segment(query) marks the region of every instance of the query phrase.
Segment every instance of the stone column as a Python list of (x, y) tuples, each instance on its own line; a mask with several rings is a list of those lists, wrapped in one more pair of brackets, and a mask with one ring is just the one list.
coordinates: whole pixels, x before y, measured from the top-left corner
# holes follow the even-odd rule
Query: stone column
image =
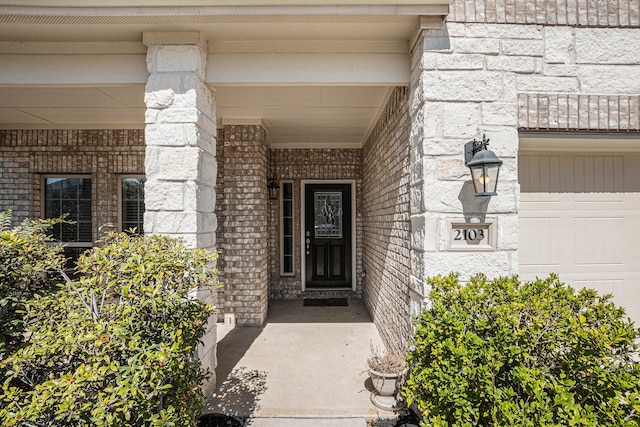
[[(147, 65), (150, 75), (146, 85), (145, 100), (147, 108), (145, 116), (145, 139), (146, 143), (145, 164), (146, 179), (144, 228), (146, 233), (162, 234), (181, 238), (188, 247), (214, 250), (216, 241), (215, 190), (217, 168), (216, 157), (216, 135), (215, 104), (213, 94), (204, 82), (207, 59), (206, 43), (198, 33), (144, 33), (144, 42), (147, 47)], [(214, 372), (216, 361), (216, 316), (211, 316), (208, 325), (208, 330), (199, 353), (203, 366)], [(200, 290), (198, 297), (210, 303), (215, 303), (215, 293)], [(215, 375), (204, 387), (206, 393), (215, 385)]]
[[(411, 173), (410, 177), (412, 244), (412, 302), (414, 310), (418, 310), (428, 291), (425, 286), (425, 277), (458, 272), (464, 282), (479, 271), (490, 277), (514, 274), (518, 271), (518, 210), (519, 190), (517, 179), (517, 158), (518, 144), (515, 76), (508, 72), (487, 70), (485, 55), (459, 53), (451, 47), (446, 23), (435, 17), (423, 17), (412, 51), (412, 65), (410, 111), (411, 119), (410, 149)], [(474, 197), (470, 173), (464, 163), (463, 148), (465, 143), (475, 138), (481, 138), (484, 133), (490, 140), (490, 148), (504, 163), (500, 172), (497, 196)], [(476, 223), (490, 223), (493, 249), (483, 245), (451, 248), (453, 235), (452, 224)]]

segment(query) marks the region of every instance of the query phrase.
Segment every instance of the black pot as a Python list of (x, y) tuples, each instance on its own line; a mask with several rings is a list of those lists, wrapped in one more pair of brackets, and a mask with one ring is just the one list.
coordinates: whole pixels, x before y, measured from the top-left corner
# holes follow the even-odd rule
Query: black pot
[(245, 420), (239, 417), (231, 416), (220, 414), (206, 414), (199, 417), (198, 427), (245, 427)]

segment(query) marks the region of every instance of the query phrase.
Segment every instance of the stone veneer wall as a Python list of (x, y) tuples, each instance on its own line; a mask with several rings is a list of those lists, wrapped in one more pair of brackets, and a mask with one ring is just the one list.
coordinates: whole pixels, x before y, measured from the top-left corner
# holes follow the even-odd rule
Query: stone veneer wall
[(218, 220), (217, 242), (219, 254), (218, 267), (223, 288), (218, 291), (218, 315), (234, 314), (238, 324), (255, 326), (260, 325), (266, 320), (268, 305), (268, 211), (269, 202), (266, 184), (267, 172), (267, 157), (266, 132), (261, 126), (249, 125), (231, 125), (218, 130), (217, 158), (218, 162), (218, 175), (216, 187), (217, 199), (216, 213)]
[(355, 179), (356, 215), (356, 289), (355, 293), (342, 291), (307, 291), (317, 297), (328, 296), (347, 296), (362, 297), (362, 285), (361, 281), (362, 263), (362, 187), (361, 150), (357, 149), (272, 149), (271, 154), (271, 162), (275, 169), (279, 182), (286, 181), (293, 181), (294, 195), (294, 266), (295, 276), (280, 276), (279, 236), (280, 214), (278, 201), (270, 201), (269, 242), (269, 257), (270, 297), (283, 299), (305, 297), (302, 291), (300, 249), (301, 187), (301, 180)]
[(143, 175), (145, 154), (144, 131), (136, 129), (130, 130), (0, 130), (0, 210), (13, 209), (13, 222), (17, 224), (27, 217), (40, 217), (43, 194), (42, 180), (47, 174), (64, 175), (82, 174), (91, 175), (92, 181), (92, 197), (93, 241), (98, 239), (98, 227), (109, 222), (118, 225), (119, 204), (118, 197), (120, 176)]
[[(640, 90), (640, 39), (638, 35), (638, 2), (615, 2), (495, 0), (464, 1), (456, 0), (445, 23), (426, 17), (421, 22), (421, 30), (412, 51), (412, 78), (410, 103), (411, 125), (411, 150), (412, 292), (423, 297), (429, 290), (424, 285), (424, 277), (458, 271), (463, 281), (480, 270), (491, 277), (518, 273), (518, 211), (519, 195), (518, 172), (519, 131), (581, 131), (627, 132), (638, 129), (638, 94)], [(503, 161), (497, 197), (474, 198), (469, 183), (469, 173), (462, 158), (462, 144), (485, 133), (491, 141), (490, 147)], [(447, 220), (481, 221), (493, 218), (497, 232), (495, 252), (449, 251)]]
[(408, 89), (403, 87), (394, 90), (382, 116), (363, 148), (363, 236), (364, 300), (388, 348), (404, 352), (410, 333), (411, 323), (409, 294), (410, 258), (409, 135)]

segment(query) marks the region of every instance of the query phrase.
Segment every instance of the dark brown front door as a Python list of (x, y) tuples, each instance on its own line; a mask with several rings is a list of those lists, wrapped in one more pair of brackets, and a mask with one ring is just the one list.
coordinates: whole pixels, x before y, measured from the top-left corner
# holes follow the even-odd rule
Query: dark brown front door
[(305, 184), (305, 242), (306, 288), (352, 288), (352, 261), (351, 184)]

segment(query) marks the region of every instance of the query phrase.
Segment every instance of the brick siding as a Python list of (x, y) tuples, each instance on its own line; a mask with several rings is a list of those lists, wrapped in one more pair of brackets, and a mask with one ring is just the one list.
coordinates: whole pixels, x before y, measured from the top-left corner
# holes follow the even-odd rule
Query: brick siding
[(640, 2), (636, 0), (602, 1), (584, 0), (477, 0), (473, 1), (465, 0), (455, 0), (450, 7), (450, 11), (447, 21), (452, 22), (466, 22), (508, 24), (565, 25), (587, 27), (640, 27)]
[(363, 148), (363, 238), (364, 300), (387, 346), (398, 351), (404, 351), (410, 332), (410, 321), (409, 282), (411, 270), (410, 256), (409, 133), (408, 88), (396, 88), (374, 130)]
[(117, 224), (119, 211), (118, 196), (120, 175), (144, 175), (144, 130), (0, 130), (0, 210), (13, 209), (13, 222), (17, 224), (26, 218), (40, 216), (43, 193), (42, 180), (47, 174), (66, 175), (81, 174), (92, 175), (92, 202), (93, 240), (98, 239), (98, 227), (107, 223)]
[(640, 96), (626, 95), (590, 95), (568, 94), (530, 94), (520, 94), (518, 100), (519, 128), (530, 130), (579, 130), (602, 131), (640, 131)]
[(218, 267), (223, 288), (218, 291), (218, 300), (219, 316), (233, 312), (239, 325), (261, 325), (266, 319), (268, 300), (267, 254), (268, 232), (268, 198), (266, 185), (267, 167), (267, 156), (266, 133), (262, 127), (250, 125), (237, 126), (226, 126), (218, 132), (217, 158), (218, 162), (218, 175), (216, 187), (217, 197), (216, 213), (218, 220), (217, 244), (220, 255), (218, 262)]

